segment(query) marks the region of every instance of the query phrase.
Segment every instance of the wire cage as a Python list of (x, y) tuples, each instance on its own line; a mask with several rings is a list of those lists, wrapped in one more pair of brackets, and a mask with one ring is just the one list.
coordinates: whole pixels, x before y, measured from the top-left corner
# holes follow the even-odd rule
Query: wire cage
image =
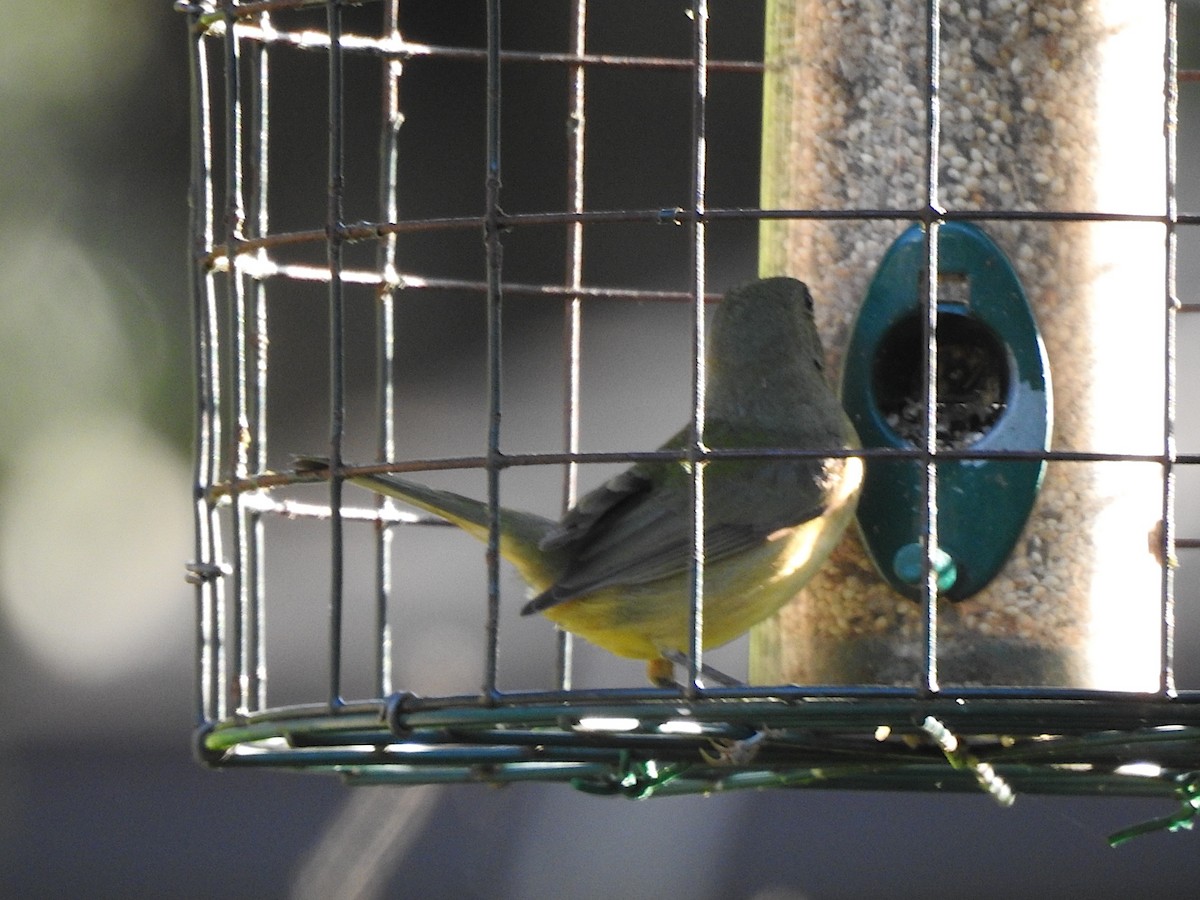
[[(757, 200), (758, 115), (764, 74), (762, 5), (696, 0), (671, 29), (637, 28), (581, 0), (531, 10), (513, 0), (461, 4), (455, 27), (422, 39), (429, 4), (298, 0), (177, 4), (191, 33), (193, 148), (191, 186), (197, 449), (195, 475), (196, 698), (199, 758), (213, 767), (268, 766), (338, 773), (354, 784), (543, 780), (567, 782), (584, 791), (640, 797), (755, 787), (984, 790), (1004, 804), (1021, 792), (1160, 796), (1180, 802), (1176, 813), (1141, 828), (1189, 824), (1200, 802), (1200, 692), (1177, 689), (1175, 568), (1199, 543), (1176, 533), (1175, 482), (1200, 456), (1176, 450), (1176, 317), (1198, 311), (1175, 295), (1178, 234), (1200, 219), (1176, 210), (1175, 125), (1179, 85), (1193, 76), (1177, 69), (1176, 4), (1167, 0), (1161, 42), (1166, 208), (1160, 212), (945, 204), (942, 130), (944, 23), (979, 26), (958, 4), (931, 0), (921, 9), (915, 97), (923, 140), (912, 151), (913, 203), (777, 209)], [(631, 314), (672, 310), (679, 357), (690, 360), (671, 385), (702, 416), (705, 305), (753, 245), (763, 223), (920, 225), (924, 236), (922, 440), (907, 449), (862, 448), (854, 456), (914, 459), (925, 475), (924, 546), (936, 546), (938, 461), (988, 458), (989, 450), (948, 450), (935, 440), (938, 293), (937, 232), (949, 223), (984, 223), (1150, 223), (1161, 229), (1161, 278), (1142, 286), (1161, 318), (1162, 396), (1147, 398), (1165, 421), (1161, 447), (1133, 454), (1079, 446), (1016, 454), (1050, 464), (1152, 465), (1159, 474), (1162, 521), (1150, 540), (1159, 568), (1156, 689), (949, 684), (939, 677), (937, 560), (927, 551), (917, 565), (919, 660), (906, 683), (713, 684), (702, 652), (702, 579), (693, 579), (692, 642), (680, 688), (582, 686), (576, 642), (546, 626), (537, 629), (544, 684), (514, 688), (508, 647), (529, 648), (514, 636), (495, 517), (484, 552), (462, 557), (478, 574), (465, 626), (430, 652), (425, 636), (443, 599), (407, 589), (434, 543), (456, 539), (441, 520), (353, 490), (346, 477), (381, 472), (469, 478), (495, 511), (516, 480), (547, 472), (565, 510), (593, 471), (633, 461), (701, 461), (721, 455), (695, 442), (683, 451), (583, 450), (587, 322), (629, 341)], [(483, 359), (454, 403), (473, 431), (405, 401), (407, 387), (445, 375), (454, 359)], [(524, 453), (506, 450), (515, 394), (554, 416), (538, 422), (557, 447)], [(465, 666), (478, 689), (418, 688), (413, 659), (428, 671)], [(293, 465), (292, 456), (328, 456), (329, 478)], [(606, 182), (592, 172), (621, 151), (625, 169)], [(654, 95), (653, 111), (632, 122), (630, 95)], [(546, 358), (514, 363), (509, 348), (537, 343)], [(645, 246), (633, 259), (617, 233)], [(656, 204), (637, 188), (657, 179)]]

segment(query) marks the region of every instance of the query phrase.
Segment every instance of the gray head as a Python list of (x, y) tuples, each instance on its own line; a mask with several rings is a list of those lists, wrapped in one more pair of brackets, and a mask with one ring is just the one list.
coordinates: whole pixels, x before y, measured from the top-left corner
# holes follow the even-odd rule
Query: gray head
[(807, 405), (831, 393), (823, 373), (824, 354), (813, 316), (813, 302), (807, 287), (800, 281), (784, 276), (753, 281), (730, 291), (716, 310), (708, 343), (706, 389), (709, 415), (720, 417), (748, 415), (767, 415), (772, 418), (799, 404)]

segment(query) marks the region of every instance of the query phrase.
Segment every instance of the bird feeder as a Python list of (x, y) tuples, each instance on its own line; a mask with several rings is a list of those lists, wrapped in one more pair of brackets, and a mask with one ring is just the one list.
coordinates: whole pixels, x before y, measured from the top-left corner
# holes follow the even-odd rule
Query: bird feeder
[[(936, 30), (917, 8), (849, 16), (846, 4), (776, 3), (768, 27), (763, 206), (826, 209), (912, 207), (919, 222), (908, 226), (894, 219), (772, 219), (764, 224), (764, 271), (794, 266), (817, 273), (816, 295), (828, 298), (847, 402), (866, 446), (885, 452), (871, 459), (859, 517), (861, 537), (783, 617), (781, 637), (760, 637), (775, 652), (758, 674), (768, 681), (910, 684), (927, 677), (926, 628), (937, 641), (937, 682), (1153, 691), (1165, 683), (1161, 645), (1164, 519), (1168, 493), (1167, 342), (1170, 190), (1163, 116), (1162, 13), (1066, 0), (1017, 16), (1014, 4), (995, 4), (984, 18), (963, 4), (943, 4)], [(937, 68), (920, 73), (907, 54), (927, 36), (938, 43)], [(938, 582), (928, 605), (901, 602), (900, 596), (923, 597), (930, 567)], [(920, 84), (936, 77), (936, 99)]]
[[(193, 294), (196, 373), (195, 555), (197, 756), (210, 767), (281, 767), (339, 774), (352, 784), (557, 780), (592, 793), (639, 797), (751, 787), (983, 790), (1005, 805), (1022, 791), (1171, 797), (1181, 805), (1165, 826), (1190, 822), (1200, 796), (1200, 696), (1175, 686), (1174, 554), (1196, 544), (1175, 534), (1173, 478), (1200, 459), (1174, 447), (1175, 231), (1186, 220), (1175, 208), (1176, 6), (994, 0), (985, 16), (966, 2), (768, 0), (763, 58), (728, 59), (712, 50), (707, 2), (696, 0), (671, 28), (640, 30), (629, 52), (594, 52), (588, 2), (575, 0), (566, 44), (513, 30), (502, 0), (486, 0), (480, 35), (427, 41), (409, 32), (398, 3), (180, 3), (191, 33)], [(582, 451), (579, 418), (590, 370), (580, 355), (600, 304), (618, 304), (626, 336), (637, 336), (624, 316), (674, 303), (688, 355), (692, 423), (703, 414), (705, 303), (754, 271), (726, 272), (756, 232), (759, 274), (797, 276), (810, 286), (829, 359), (863, 447), (830, 451), (862, 459), (868, 473), (857, 524), (810, 587), (750, 637), (748, 677), (715, 680), (703, 644), (703, 552), (694, 555), (691, 649), (679, 658), (680, 687), (581, 685), (578, 645), (543, 622), (516, 619), (493, 528), (463, 565), (471, 627), (432, 652), (446, 603), (406, 589), (405, 576), (435, 566), (430, 548), (460, 534), (389, 499), (354, 493), (353, 475), (472, 476), (493, 510), (523, 474), (552, 470), (570, 506), (581, 470), (637, 460), (705, 465), (710, 449)], [(404, 323), (459, 318), (476, 309), (486, 360), (474, 399), (482, 425), (461, 452), (421, 454), (404, 441), (447, 424), (405, 401), (401, 371), (425, 351)], [(562, 442), (550, 452), (510, 452), (503, 443), (505, 353), (514, 311), (551, 302), (561, 319)], [(753, 129), (721, 123), (755, 108), (763, 87), (761, 195), (718, 207), (715, 184), (754, 165)], [(507, 682), (517, 628), (536, 624), (549, 647), (544, 682), (532, 688)], [(456, 85), (454, 114), (469, 142), (434, 135), (420, 172), (405, 168), (446, 97), (446, 78)], [(597, 131), (594, 120), (653, 100), (643, 126)], [(665, 172), (650, 202), (622, 192), (660, 164)], [(474, 687), (442, 689), (439, 678), (456, 665), (478, 673)], [(593, 168), (604, 155), (619, 171), (614, 186), (594, 190)], [(318, 557), (328, 561), (322, 577), (279, 578)], [(525, 93), (540, 74), (556, 87), (555, 102)], [(500, 125), (530, 109), (544, 110), (513, 135)], [(292, 463), (311, 454), (329, 458), (326, 476)], [(628, 248), (597, 265), (618, 232)], [(542, 152), (524, 171), (509, 160)], [(468, 354), (471, 337), (440, 356)]]

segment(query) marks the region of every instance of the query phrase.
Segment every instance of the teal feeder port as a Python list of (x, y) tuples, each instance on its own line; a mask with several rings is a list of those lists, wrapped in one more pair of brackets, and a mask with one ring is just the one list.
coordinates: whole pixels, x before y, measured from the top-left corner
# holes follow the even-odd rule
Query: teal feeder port
[[(1004, 253), (980, 228), (952, 221), (939, 227), (936, 415), (938, 448), (980, 451), (981, 458), (937, 462), (937, 545), (930, 557), (941, 595), (957, 602), (978, 593), (1000, 571), (1015, 546), (1036, 500), (1045, 466), (1044, 460), (986, 459), (986, 451), (1045, 451), (1049, 446), (1052, 423), (1050, 375), (1044, 346), (1024, 291)], [(923, 362), (926, 350), (922, 332), (925, 255), (923, 227), (914, 224), (899, 237), (884, 256), (857, 317), (843, 370), (843, 401), (865, 447), (910, 448), (925, 445)], [(864, 543), (878, 571), (898, 591), (914, 599), (922, 596), (924, 545), (922, 464), (919, 460), (870, 458), (857, 514)]]

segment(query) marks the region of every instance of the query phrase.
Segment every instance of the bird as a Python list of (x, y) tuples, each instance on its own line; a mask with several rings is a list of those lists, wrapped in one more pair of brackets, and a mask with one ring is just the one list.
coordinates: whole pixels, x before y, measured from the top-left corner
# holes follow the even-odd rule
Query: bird
[[(814, 317), (812, 296), (804, 283), (790, 277), (769, 277), (735, 287), (717, 305), (706, 344), (701, 450), (812, 450), (809, 456), (720, 457), (703, 459), (703, 567), (702, 646), (707, 649), (733, 640), (792, 600), (832, 552), (853, 517), (863, 477), (863, 459), (852, 454), (861, 444), (825, 374), (825, 358)], [(499, 553), (512, 564), (532, 591), (522, 615), (540, 613), (560, 627), (622, 657), (645, 660), (651, 683), (673, 685), (674, 663), (691, 645), (691, 578), (694, 538), (691, 462), (685, 459), (638, 462), (584, 496), (558, 520), (502, 507), (499, 511)], [(426, 510), (486, 542), (490, 520), (487, 503), (391, 474), (351, 474), (348, 482)], [(692, 443), (690, 424), (666, 441), (661, 450), (685, 451)]]

